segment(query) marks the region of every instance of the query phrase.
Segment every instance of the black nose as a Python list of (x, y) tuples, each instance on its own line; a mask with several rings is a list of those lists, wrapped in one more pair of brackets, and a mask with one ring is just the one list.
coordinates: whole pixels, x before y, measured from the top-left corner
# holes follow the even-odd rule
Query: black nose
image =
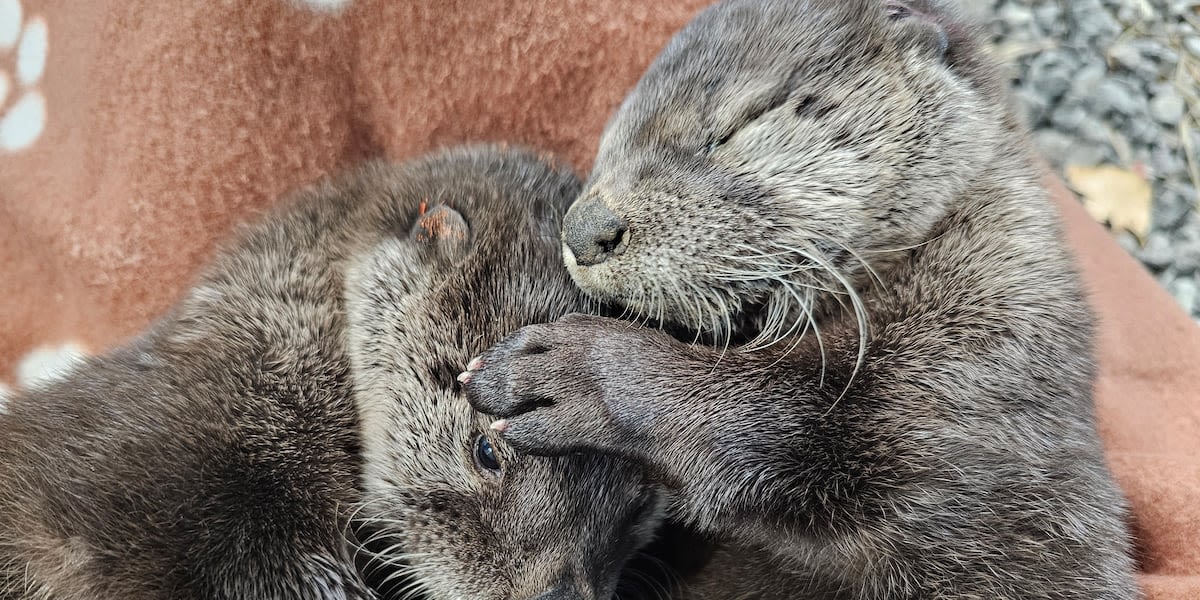
[(601, 263), (613, 256), (623, 253), (628, 242), (628, 226), (626, 222), (613, 213), (599, 201), (594, 199), (586, 199), (575, 203), (568, 212), (564, 220), (562, 237), (564, 242), (573, 254), (577, 263), (582, 266), (589, 266)]

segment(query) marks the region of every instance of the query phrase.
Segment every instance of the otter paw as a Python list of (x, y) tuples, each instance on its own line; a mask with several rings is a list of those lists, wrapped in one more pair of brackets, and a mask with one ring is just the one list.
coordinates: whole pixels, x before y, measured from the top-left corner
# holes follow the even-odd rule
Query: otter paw
[(630, 378), (628, 364), (622, 364), (622, 333), (632, 330), (628, 323), (611, 319), (571, 314), (556, 323), (525, 327), (498, 343), (468, 365), (468, 370), (459, 377), (469, 401), (480, 412), (501, 417), (493, 427), (519, 450), (534, 454), (558, 454), (581, 450), (625, 453), (636, 437), (631, 425), (628, 388), (642, 387)]

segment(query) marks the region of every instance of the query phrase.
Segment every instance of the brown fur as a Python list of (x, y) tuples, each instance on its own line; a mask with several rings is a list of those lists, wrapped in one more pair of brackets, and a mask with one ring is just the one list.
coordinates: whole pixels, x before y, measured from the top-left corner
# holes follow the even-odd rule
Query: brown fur
[(705, 570), (699, 576), (717, 584), (717, 597), (1121, 599), (1137, 597), (1122, 497), (1104, 464), (1093, 418), (1092, 318), (1023, 133), (974, 31), (946, 8), (931, 3), (870, 0), (728, 0), (706, 11), (670, 42), (606, 129), (591, 180), (563, 223), (566, 261), (576, 282), (592, 297), (625, 306), (640, 319), (668, 325), (681, 339), (614, 319), (578, 316), (523, 329), (484, 354), (467, 390), (477, 408), (504, 418), (496, 426), (519, 449), (540, 456), (587, 449), (638, 459), (674, 490), (673, 515), (720, 540), (714, 560), (732, 571)]
[(453, 367), (520, 325), (551, 320), (579, 306), (579, 298), (558, 258), (557, 229), (567, 203), (580, 189), (574, 175), (526, 153), (481, 149), (454, 151), (397, 168), (377, 162), (345, 177), (310, 188), (231, 242), (172, 311), (122, 349), (87, 361), (66, 378), (13, 397), (0, 421), (0, 598), (52, 600), (185, 598), (316, 599), (395, 597), (415, 591), (425, 598), (608, 598), (626, 557), (647, 539), (660, 511), (657, 496), (636, 466), (599, 457), (520, 457), (497, 436), (489, 435), (502, 469), (494, 472), (475, 459), (476, 444), (489, 422), (462, 400)]

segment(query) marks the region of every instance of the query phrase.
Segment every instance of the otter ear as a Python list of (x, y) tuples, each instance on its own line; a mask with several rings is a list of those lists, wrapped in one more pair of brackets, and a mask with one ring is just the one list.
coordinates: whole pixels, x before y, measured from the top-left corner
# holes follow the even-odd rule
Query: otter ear
[(470, 246), (470, 229), (466, 221), (459, 212), (444, 204), (427, 209), (426, 202), (421, 202), (419, 216), (410, 233), (411, 239), (440, 258), (454, 263), (465, 256)]
[(939, 16), (928, 3), (917, 0), (902, 1), (898, 0), (888, 0), (885, 4), (885, 12), (888, 19), (897, 23), (901, 32), (900, 42), (908, 46), (918, 46), (927, 50), (929, 54), (944, 59), (949, 52), (951, 44), (951, 36)]

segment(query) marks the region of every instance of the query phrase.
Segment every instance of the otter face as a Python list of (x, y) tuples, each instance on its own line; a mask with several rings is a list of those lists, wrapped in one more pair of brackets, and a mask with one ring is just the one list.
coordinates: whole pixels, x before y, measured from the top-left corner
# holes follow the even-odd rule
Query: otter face
[(729, 0), (705, 11), (667, 45), (605, 130), (591, 180), (563, 223), (565, 262), (575, 280), (590, 296), (623, 304), (639, 314), (714, 334), (756, 333), (774, 339), (848, 296), (895, 255), (930, 238), (937, 221), (996, 152), (997, 131), (1006, 126), (1007, 112), (994, 97), (997, 89), (968, 32), (922, 3), (875, 0)]
[(363, 434), (365, 500), (358, 513), (365, 572), (383, 597), (505, 600), (599, 598), (611, 597), (626, 559), (651, 538), (663, 508), (657, 492), (634, 465), (601, 456), (544, 457), (520, 456), (488, 428), (491, 420), (473, 410), (461, 394), (456, 377), (470, 358), (522, 325), (550, 321), (580, 307), (580, 298), (561, 264), (557, 231), (563, 210), (579, 189), (575, 178), (528, 158), (504, 163), (430, 164), (428, 177), (416, 177), (413, 189), (397, 190), (398, 203), (411, 202), (413, 218), (407, 235), (386, 241), (355, 261), (347, 277), (348, 338)]

